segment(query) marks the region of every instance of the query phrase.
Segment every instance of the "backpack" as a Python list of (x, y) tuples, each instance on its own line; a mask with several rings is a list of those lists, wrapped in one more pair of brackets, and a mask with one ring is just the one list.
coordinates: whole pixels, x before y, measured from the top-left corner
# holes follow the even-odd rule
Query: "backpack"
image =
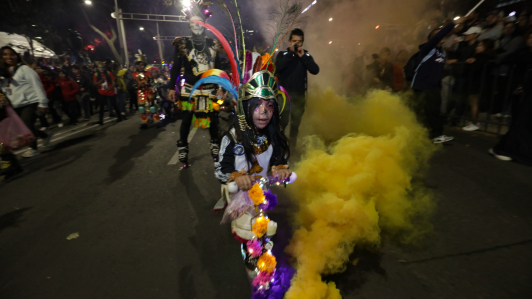
[(434, 55), (436, 51), (436, 49), (432, 49), (423, 59), (423, 60), (419, 62), (419, 52), (416, 52), (408, 61), (404, 68), (404, 73), (406, 81), (413, 81), (415, 77), (415, 75), (420, 65)]

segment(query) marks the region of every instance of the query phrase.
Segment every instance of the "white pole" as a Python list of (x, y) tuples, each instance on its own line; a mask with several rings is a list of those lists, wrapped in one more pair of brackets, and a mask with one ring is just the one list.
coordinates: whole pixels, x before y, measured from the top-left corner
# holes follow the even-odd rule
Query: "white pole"
[(162, 42), (160, 36), (159, 28), (159, 24), (160, 23), (156, 22), (157, 28), (157, 40), (159, 52), (159, 55), (161, 63), (161, 65), (164, 60), (163, 55), (163, 53)]
[(124, 24), (122, 16), (122, 10), (120, 9), (119, 13), (120, 25), (122, 33), (122, 40), (124, 52), (124, 65), (129, 66), (129, 56), (127, 44), (126, 35)]
[(465, 15), (466, 18), (468, 16), (473, 12), (484, 2), (485, 2), (485, 0), (481, 0), (478, 4)]
[[(117, 0), (115, 0), (115, 16), (117, 23), (117, 31), (119, 42), (120, 50), (124, 49), (123, 48), (123, 42), (122, 37), (121, 39), (122, 34), (120, 26), (120, 17)], [(124, 64), (125, 62), (124, 58), (123, 57), (122, 60)]]

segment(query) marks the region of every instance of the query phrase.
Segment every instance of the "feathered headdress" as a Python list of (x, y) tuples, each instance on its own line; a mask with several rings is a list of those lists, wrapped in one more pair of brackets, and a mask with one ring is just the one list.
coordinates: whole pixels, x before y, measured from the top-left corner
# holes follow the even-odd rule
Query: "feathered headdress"
[(137, 64), (141, 62), (146, 63), (147, 60), (146, 55), (145, 56), (139, 48), (138, 53), (139, 54), (135, 54), (136, 60), (136, 62)]
[(213, 5), (212, 4), (211, 2), (203, 2), (203, 0), (183, 0), (182, 3), (182, 7), (183, 7), (182, 11), (189, 21), (194, 16), (200, 17), (201, 19), (205, 21), (212, 16), (213, 13), (209, 10), (209, 5)]
[[(255, 97), (268, 100), (276, 100), (280, 94), (284, 102), (281, 106), (280, 113), (284, 110), (287, 100), (291, 101), (284, 88), (278, 85), (278, 80), (274, 75), (275, 71), (275, 67), (271, 61), (272, 55), (293, 27), (299, 23), (302, 7), (300, 2), (291, 5), (291, 0), (280, 0), (279, 5), (280, 10), (272, 13), (271, 20), (276, 24), (272, 26), (275, 30), (272, 52), (260, 55), (253, 60), (254, 55), (247, 55), (245, 48), (243, 30), (241, 24), (241, 20), (238, 5), (236, 0), (234, 0), (236, 10), (239, 22), (239, 24), (235, 24), (234, 20), (228, 7), (221, 1), (219, 1), (233, 25), (235, 44), (235, 47), (238, 43), (236, 28), (240, 28), (241, 32), (241, 43), (244, 55), (242, 70), (239, 69), (238, 55), (237, 50), (234, 50), (223, 34), (211, 25), (205, 23), (198, 20), (190, 20), (199, 24), (210, 30), (220, 41), (231, 63), (232, 75), (230, 78), (225, 72), (220, 71), (203, 73), (205, 74), (194, 86), (191, 93), (201, 85), (209, 83), (221, 85), (225, 89), (232, 93), (238, 99), (237, 110), (239, 119), (240, 129), (243, 131), (251, 126), (246, 121), (243, 106), (243, 102)], [(252, 71), (250, 75), (246, 75), (246, 71)], [(198, 4), (198, 1), (191, 1), (189, 2)], [(204, 4), (199, 0), (200, 5)], [(192, 4), (189, 8), (191, 11)]]

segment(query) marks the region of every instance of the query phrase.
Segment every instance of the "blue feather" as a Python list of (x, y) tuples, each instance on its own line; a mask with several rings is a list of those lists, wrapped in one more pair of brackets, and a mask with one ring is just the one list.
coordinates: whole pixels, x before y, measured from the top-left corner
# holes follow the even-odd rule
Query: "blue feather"
[[(237, 58), (237, 53), (235, 49), (233, 44), (231, 43), (229, 43), (230, 46), (233, 52), (235, 57), (234, 58), (237, 63), (236, 63), (238, 71), (240, 78), (241, 82), (243, 80), (242, 73), (240, 67), (240, 62)], [(227, 40), (227, 37), (226, 38)]]
[(188, 101), (190, 102), (190, 100), (194, 91), (200, 86), (204, 84), (216, 84), (221, 86), (225, 89), (233, 94), (235, 98), (238, 98), (238, 93), (232, 85), (232, 83), (228, 80), (224, 78), (214, 75), (212, 75), (207, 77), (203, 78), (196, 82), (191, 91), (190, 94)]

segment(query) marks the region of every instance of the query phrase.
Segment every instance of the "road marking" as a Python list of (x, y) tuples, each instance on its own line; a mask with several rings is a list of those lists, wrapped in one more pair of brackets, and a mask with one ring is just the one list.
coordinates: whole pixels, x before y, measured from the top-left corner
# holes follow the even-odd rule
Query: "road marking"
[[(54, 132), (54, 136), (60, 136), (60, 135), (68, 133), (73, 131), (77, 131), (81, 126), (77, 125), (79, 126), (70, 129), (55, 133)], [(105, 119), (104, 117), (104, 121), (108, 120), (109, 118), (110, 120), (110, 117), (106, 117)]]
[[(168, 163), (167, 165), (176, 165), (179, 161), (179, 153), (177, 150), (171, 159)], [(194, 128), (190, 134), (189, 134), (187, 142), (188, 142), (189, 145), (192, 139), (196, 133), (197, 132), (197, 128)]]
[[(79, 133), (87, 130), (90, 129), (100, 126), (100, 125), (97, 124), (92, 126), (84, 128), (85, 129), (78, 130), (70, 134), (62, 136), (58, 138), (54, 138), (50, 141), (50, 145), (53, 142), (60, 140)], [(23, 153), (29, 149), (23, 149), (12, 153), (14, 153), (16, 155)], [(106, 121), (104, 121), (104, 124), (106, 124), (113, 121), (115, 119), (110, 119)], [(43, 142), (41, 140), (38, 142), (38, 146), (43, 146)], [(55, 134), (54, 134), (54, 137), (57, 135)]]

